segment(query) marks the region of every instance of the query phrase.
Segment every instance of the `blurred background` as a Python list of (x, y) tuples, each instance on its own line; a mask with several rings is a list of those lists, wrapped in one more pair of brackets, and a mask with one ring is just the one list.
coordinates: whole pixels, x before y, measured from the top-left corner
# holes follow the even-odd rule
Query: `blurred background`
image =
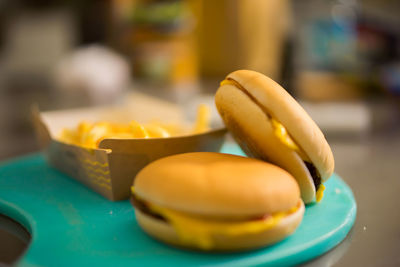
[(218, 1), (190, 0), (1, 0), (0, 5), (0, 160), (38, 150), (31, 123), (30, 112), (32, 103), (38, 103), (41, 110), (50, 110), (117, 103), (130, 92), (138, 91), (182, 104), (207, 101), (212, 105), (212, 96), (221, 80), (230, 72), (239, 69), (253, 69), (274, 78), (299, 100), (331, 140), (364, 140), (376, 132), (393, 132), (397, 127), (400, 95), (400, 1), (390, 0), (223, 0)]
[[(340, 259), (341, 266), (398, 266), (399, 232), (400, 215), (396, 212), (399, 183), (400, 117), (400, 1), (392, 0), (185, 0), (0, 0), (0, 160), (40, 150), (34, 134), (30, 112), (32, 104), (38, 104), (40, 110), (54, 110), (101, 105), (117, 105), (135, 91), (170, 101), (191, 110), (201, 101), (213, 106), (213, 96), (220, 82), (230, 72), (239, 69), (250, 69), (264, 73), (279, 82), (298, 100), (322, 129), (332, 148), (336, 162), (335, 172), (339, 173), (353, 189), (358, 205), (357, 221), (349, 236), (340, 246), (311, 263), (307, 266), (330, 266)], [(20, 251), (29, 243), (28, 238), (21, 238)]]

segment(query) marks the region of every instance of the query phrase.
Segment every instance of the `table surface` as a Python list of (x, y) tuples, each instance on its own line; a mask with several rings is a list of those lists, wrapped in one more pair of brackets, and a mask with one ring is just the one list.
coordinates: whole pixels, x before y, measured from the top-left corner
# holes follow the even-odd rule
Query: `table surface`
[(331, 145), (335, 158), (335, 172), (345, 179), (352, 189), (357, 203), (357, 217), (354, 226), (347, 237), (339, 246), (315, 260), (306, 264), (305, 266), (400, 266), (400, 217), (398, 196), (400, 188), (400, 129), (388, 129), (383, 132), (360, 136), (349, 139), (337, 140), (328, 136), (328, 140)]
[(343, 140), (327, 137), (335, 157), (335, 170), (352, 188), (358, 206), (356, 222), (347, 238), (335, 248), (322, 256), (304, 265), (307, 266), (400, 266), (400, 214), (398, 210), (397, 198), (400, 187), (400, 129), (383, 133), (361, 136)]

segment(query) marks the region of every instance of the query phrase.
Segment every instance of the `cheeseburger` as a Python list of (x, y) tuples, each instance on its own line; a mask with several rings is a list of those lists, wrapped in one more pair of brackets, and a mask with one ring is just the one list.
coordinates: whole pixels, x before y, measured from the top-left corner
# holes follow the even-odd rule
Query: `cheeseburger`
[(138, 173), (134, 181), (131, 201), (135, 209), (135, 214), (138, 222), (145, 232), (157, 239), (174, 245), (204, 250), (245, 250), (265, 246), (281, 240), (295, 231), (302, 219), (304, 211), (304, 205), (300, 197), (300, 191), (297, 183), (289, 173), (274, 165), (254, 159), (227, 154), (207, 152), (197, 152), (175, 155), (157, 160), (148, 165)]
[(322, 198), (324, 188), (323, 183), (332, 175), (334, 167), (334, 159), (329, 145), (319, 128), (301, 106), (278, 84), (271, 79), (257, 72), (246, 70), (239, 70), (230, 74), (221, 83), (215, 97), (216, 106), (226, 126), (245, 153), (249, 156), (273, 163), (286, 170), (294, 176), (299, 184), (303, 201), (309, 203)]

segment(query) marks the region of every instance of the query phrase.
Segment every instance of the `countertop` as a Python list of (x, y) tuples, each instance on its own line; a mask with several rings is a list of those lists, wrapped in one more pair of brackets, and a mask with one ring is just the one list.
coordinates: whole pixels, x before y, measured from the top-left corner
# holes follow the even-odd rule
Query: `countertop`
[(335, 172), (343, 178), (353, 190), (357, 204), (357, 215), (355, 223), (347, 238), (334, 249), (320, 257), (303, 266), (400, 266), (400, 213), (398, 207), (398, 196), (400, 188), (400, 129), (393, 129), (345, 140), (328, 139), (335, 157)]
[(351, 187), (355, 196), (358, 207), (356, 221), (348, 236), (335, 248), (322, 256), (307, 263), (303, 266), (400, 266), (400, 258), (400, 214), (397, 208), (397, 195), (400, 188), (400, 181), (399, 177), (400, 171), (400, 130), (394, 130), (383, 133), (360, 136), (349, 139), (328, 138), (334, 154), (336, 166), (335, 170)]
[[(397, 198), (400, 187), (400, 125), (397, 119), (397, 122), (391, 121), (391, 125), (377, 127), (369, 133), (335, 136), (327, 135), (327, 139), (332, 148), (335, 158), (335, 172), (344, 179), (352, 189), (358, 205), (355, 225), (345, 240), (335, 248), (322, 256), (307, 263), (303, 266), (400, 266), (400, 213), (397, 207)], [(381, 128), (377, 132), (376, 128)]]

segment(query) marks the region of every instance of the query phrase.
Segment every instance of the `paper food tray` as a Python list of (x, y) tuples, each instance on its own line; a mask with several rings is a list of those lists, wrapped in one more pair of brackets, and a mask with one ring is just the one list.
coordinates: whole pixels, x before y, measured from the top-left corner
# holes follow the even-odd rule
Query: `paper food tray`
[(105, 139), (100, 142), (98, 150), (63, 143), (55, 139), (64, 127), (74, 128), (81, 120), (94, 121), (104, 120), (112, 122), (128, 122), (133, 119), (142, 123), (155, 119), (165, 122), (184, 122), (185, 118), (184, 111), (174, 104), (140, 94), (136, 94), (119, 107), (101, 107), (58, 111), (42, 112), (36, 107), (32, 108), (33, 121), (39, 142), (44, 151), (49, 164), (92, 189), (110, 200), (116, 201), (125, 199), (130, 196), (130, 187), (136, 174), (149, 163), (157, 159), (170, 155), (188, 152), (201, 151), (219, 151), (223, 143), (226, 130), (223, 126), (212, 127), (209, 131), (199, 134), (166, 138), (132, 139)]

